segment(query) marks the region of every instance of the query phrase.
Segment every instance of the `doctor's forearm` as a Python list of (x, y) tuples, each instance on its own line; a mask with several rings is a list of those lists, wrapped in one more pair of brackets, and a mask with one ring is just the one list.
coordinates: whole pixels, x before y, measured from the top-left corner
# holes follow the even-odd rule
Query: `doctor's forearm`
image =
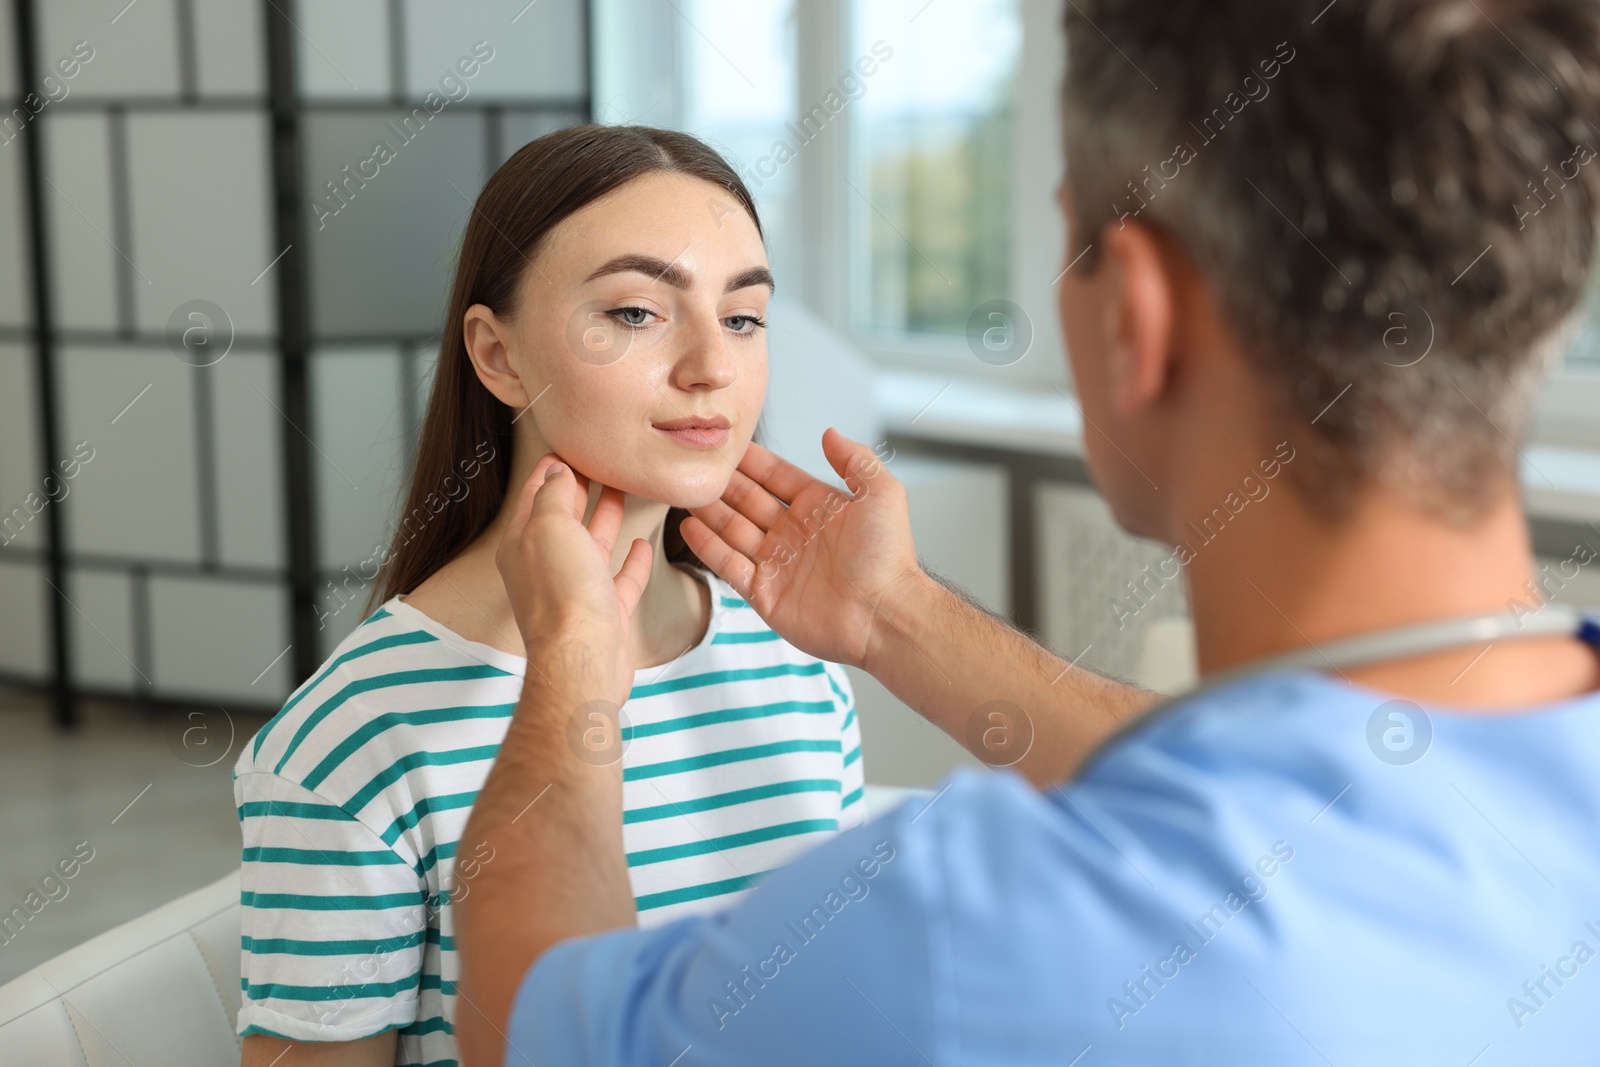
[(864, 668), (899, 698), (988, 764), (1013, 766), (1038, 787), (1071, 775), (1095, 747), (1128, 719), (1156, 703), (1159, 695), (1071, 666), (1010, 625), (970, 603), (921, 572), (882, 600)]
[[(522, 695), (492, 769), (475, 802), (458, 850), (452, 899), (461, 967), (456, 1027), (464, 1067), (498, 1067), (503, 1061), (508, 1014), (521, 979), (547, 948), (568, 938), (634, 925), (637, 919), (623, 850), (620, 745), (596, 754), (569, 742), (574, 715), (583, 717), (577, 726), (590, 730), (590, 695), (604, 690), (602, 682), (570, 667), (580, 656), (531, 660)], [(475, 861), (467, 868), (461, 857), (470, 853)]]

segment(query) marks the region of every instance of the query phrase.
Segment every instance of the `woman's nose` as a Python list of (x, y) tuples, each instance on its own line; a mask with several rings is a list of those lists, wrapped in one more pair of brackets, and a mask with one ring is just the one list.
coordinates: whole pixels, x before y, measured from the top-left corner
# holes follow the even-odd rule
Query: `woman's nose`
[(731, 351), (721, 321), (714, 318), (708, 323), (702, 321), (686, 333), (672, 373), (673, 386), (684, 390), (725, 388), (735, 381), (738, 369), (735, 354)]

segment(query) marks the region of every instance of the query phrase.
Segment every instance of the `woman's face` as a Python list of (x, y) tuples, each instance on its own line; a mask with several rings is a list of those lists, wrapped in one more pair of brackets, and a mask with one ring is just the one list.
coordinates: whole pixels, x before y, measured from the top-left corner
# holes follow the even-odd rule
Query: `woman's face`
[(748, 213), (723, 188), (682, 174), (656, 173), (640, 177), (568, 217), (552, 230), (523, 277), (521, 310), (497, 328), (522, 395), (495, 392), (510, 403), (525, 405), (516, 423), (528, 420), (542, 442), (583, 474), (628, 493), (682, 507), (702, 506), (719, 498), (750, 441), (764, 398), (768, 371), (764, 322), (772, 282), (762, 241)]

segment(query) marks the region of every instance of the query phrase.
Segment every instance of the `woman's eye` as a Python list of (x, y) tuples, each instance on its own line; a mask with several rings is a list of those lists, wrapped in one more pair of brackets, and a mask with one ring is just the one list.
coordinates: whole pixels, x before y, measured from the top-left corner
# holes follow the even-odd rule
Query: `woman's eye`
[(625, 324), (631, 327), (641, 327), (647, 324), (649, 318), (652, 313), (646, 309), (641, 307), (632, 306), (614, 309), (609, 313)]
[(756, 328), (765, 328), (766, 324), (765, 320), (751, 315), (740, 315), (726, 318), (724, 322), (733, 332), (742, 334), (753, 333)]

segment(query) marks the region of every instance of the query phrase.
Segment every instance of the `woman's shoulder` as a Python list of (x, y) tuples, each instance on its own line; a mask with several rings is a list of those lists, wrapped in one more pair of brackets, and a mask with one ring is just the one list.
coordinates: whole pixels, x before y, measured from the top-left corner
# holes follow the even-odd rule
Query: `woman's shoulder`
[(390, 759), (392, 745), (375, 744), (393, 723), (386, 720), (396, 712), (423, 706), (461, 703), (458, 687), (465, 686), (494, 699), (514, 700), (522, 678), (508, 664), (485, 663), (422, 616), (397, 598), (385, 603), (340, 642), (316, 671), (289, 696), (280, 710), (243, 746), (234, 773), (272, 772), (315, 790), (332, 770), (331, 756), (358, 757), (369, 763)]

